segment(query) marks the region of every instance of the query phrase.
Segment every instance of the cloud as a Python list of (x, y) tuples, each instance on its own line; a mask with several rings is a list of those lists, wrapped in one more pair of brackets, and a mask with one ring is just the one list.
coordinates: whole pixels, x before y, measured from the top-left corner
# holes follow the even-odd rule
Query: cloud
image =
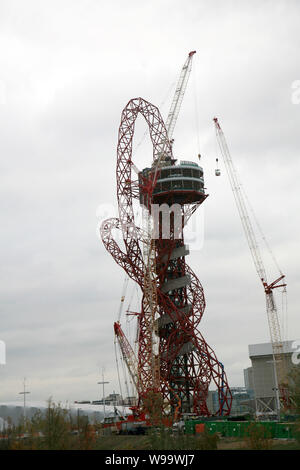
[[(32, 0), (27, 3), (2, 1), (0, 79), (5, 86), (5, 99), (0, 102), (0, 214), (1, 219), (0, 272), (0, 338), (7, 342), (7, 365), (1, 370), (3, 386), (1, 400), (9, 400), (18, 393), (24, 372), (30, 382), (32, 396), (38, 400), (56, 394), (55, 399), (93, 399), (99, 392), (97, 382), (101, 367), (105, 365), (109, 393), (119, 388), (115, 362), (112, 325), (117, 316), (124, 274), (101, 245), (97, 231), (97, 209), (100, 204), (116, 204), (115, 164), (118, 129), (122, 109), (131, 98), (141, 96), (157, 105), (166, 118), (180, 70), (189, 51), (196, 50), (192, 73), (175, 130), (174, 153), (181, 160), (195, 160), (200, 150), (208, 194), (204, 211), (205, 234), (203, 250), (190, 253), (188, 261), (204, 285), (207, 307), (199, 328), (224, 364), (232, 385), (243, 385), (242, 368), (248, 366), (248, 344), (268, 341), (269, 336), (263, 292), (247, 246), (224, 167), (216, 144), (212, 119), (215, 115), (219, 118), (245, 189), (289, 283), (289, 327), (292, 337), (299, 337), (298, 301), (299, 279), (297, 254), (299, 250), (299, 162), (298, 155), (300, 106), (292, 103), (292, 83), (298, 79), (299, 2), (225, 2), (191, 1), (141, 2), (55, 1), (47, 4)], [(147, 139), (136, 152), (136, 163), (139, 168), (150, 163)], [(137, 124), (136, 144), (144, 133), (145, 125), (141, 119)], [(122, 320), (130, 338), (134, 339), (134, 325)], [(218, 156), (222, 175), (219, 179), (214, 176), (215, 160)], [(266, 255), (267, 269), (271, 280), (277, 274)], [(133, 286), (129, 290), (127, 307)]]

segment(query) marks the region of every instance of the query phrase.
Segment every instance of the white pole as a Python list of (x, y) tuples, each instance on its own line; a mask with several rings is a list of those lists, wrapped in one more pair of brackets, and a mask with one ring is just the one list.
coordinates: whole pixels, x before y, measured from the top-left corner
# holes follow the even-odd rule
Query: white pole
[(103, 389), (103, 422), (105, 422), (105, 415), (106, 417), (105, 408), (105, 392), (104, 394), (105, 390), (105, 384), (107, 384), (110, 382), (104, 381), (104, 373), (103, 371), (102, 376), (103, 380), (97, 383), (101, 385), (102, 383)]
[(19, 394), (23, 395), (23, 410), (24, 422), (25, 424), (26, 416), (26, 394), (30, 394), (30, 392), (28, 391), (26, 391), (26, 379), (24, 376), (23, 387), (23, 392), (19, 392)]
[(279, 422), (280, 420), (280, 404), (279, 389), (277, 373), (276, 367), (276, 363), (274, 353), (273, 356), (273, 369), (274, 373), (275, 391), (276, 400), (277, 412), (277, 416)]
[(276, 362), (274, 354), (272, 354), (273, 360), (271, 361), (266, 361), (273, 364), (274, 386), (275, 385), (274, 389), (273, 389), (275, 392), (275, 399), (277, 411), (277, 418), (279, 422), (280, 420), (280, 400), (279, 389), (277, 373), (276, 366)]

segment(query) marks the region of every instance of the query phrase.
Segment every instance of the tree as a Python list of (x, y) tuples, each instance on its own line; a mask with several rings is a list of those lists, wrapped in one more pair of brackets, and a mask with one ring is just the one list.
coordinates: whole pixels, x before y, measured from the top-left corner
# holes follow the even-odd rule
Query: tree
[(149, 416), (151, 424), (158, 426), (162, 424), (163, 414), (163, 399), (161, 393), (160, 393), (156, 391), (149, 391), (145, 397), (143, 399), (143, 412)]
[(292, 404), (293, 412), (298, 415), (300, 416), (300, 365), (296, 366), (294, 366), (289, 375), (290, 379), (289, 391)]
[(68, 410), (62, 408), (60, 403), (56, 405), (50, 397), (48, 401), (48, 406), (45, 412), (38, 411), (32, 419), (31, 421), (32, 425), (32, 435), (36, 432), (41, 432), (43, 436), (43, 444), (47, 449), (56, 450), (62, 450), (70, 448), (70, 438), (71, 424)]

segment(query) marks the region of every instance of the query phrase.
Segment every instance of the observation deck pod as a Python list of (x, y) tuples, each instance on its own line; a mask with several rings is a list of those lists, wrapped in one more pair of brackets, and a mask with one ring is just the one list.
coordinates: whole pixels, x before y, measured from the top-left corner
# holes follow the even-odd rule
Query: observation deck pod
[[(206, 197), (204, 188), (203, 169), (197, 163), (188, 161), (181, 161), (180, 164), (163, 166), (159, 170), (156, 184), (153, 191), (152, 203), (157, 204), (161, 204), (165, 203), (171, 205), (175, 203), (181, 205), (198, 202), (202, 203)], [(146, 168), (139, 173), (140, 197), (140, 203), (145, 206), (147, 194), (144, 188), (147, 180), (154, 174), (154, 168)]]

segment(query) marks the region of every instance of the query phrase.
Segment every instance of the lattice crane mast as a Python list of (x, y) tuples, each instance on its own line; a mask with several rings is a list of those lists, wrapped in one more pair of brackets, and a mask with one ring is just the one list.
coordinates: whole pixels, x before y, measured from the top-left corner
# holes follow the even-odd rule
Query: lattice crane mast
[[(285, 403), (286, 395), (286, 373), (285, 364), (283, 358), (283, 345), (277, 309), (273, 293), (273, 289), (287, 286), (283, 281), (285, 277), (281, 272), (279, 277), (271, 283), (268, 283), (265, 267), (261, 256), (260, 251), (255, 234), (247, 208), (246, 203), (236, 169), (234, 165), (227, 145), (225, 137), (217, 118), (214, 118), (216, 133), (219, 146), (227, 172), (239, 214), (246, 237), (252, 256), (256, 270), (263, 286), (266, 298), (266, 308), (273, 354), (273, 359), (275, 363), (275, 383), (276, 389), (279, 389), (280, 397)], [(279, 410), (279, 396), (277, 396), (277, 405)]]
[(139, 385), (138, 374), (137, 359), (133, 350), (120, 325), (119, 321), (114, 323), (114, 329), (115, 335), (117, 340), (122, 354), (123, 360), (124, 360), (131, 378), (134, 386), (139, 394)]
[(191, 71), (193, 57), (196, 51), (190, 51), (188, 56), (182, 68), (176, 87), (174, 95), (165, 125), (167, 132), (167, 139), (163, 142), (163, 146), (161, 152), (158, 156), (158, 161), (154, 161), (154, 165), (158, 168), (161, 161), (167, 159), (167, 154), (166, 150), (170, 142), (172, 144), (173, 140), (172, 138), (174, 129), (176, 124), (179, 113)]
[(178, 81), (173, 99), (166, 123), (166, 127), (168, 134), (169, 139), (171, 141), (174, 129), (176, 123), (183, 99), (187, 85), (191, 71), (193, 55), (197, 52), (192, 50), (188, 55), (183, 67)]

